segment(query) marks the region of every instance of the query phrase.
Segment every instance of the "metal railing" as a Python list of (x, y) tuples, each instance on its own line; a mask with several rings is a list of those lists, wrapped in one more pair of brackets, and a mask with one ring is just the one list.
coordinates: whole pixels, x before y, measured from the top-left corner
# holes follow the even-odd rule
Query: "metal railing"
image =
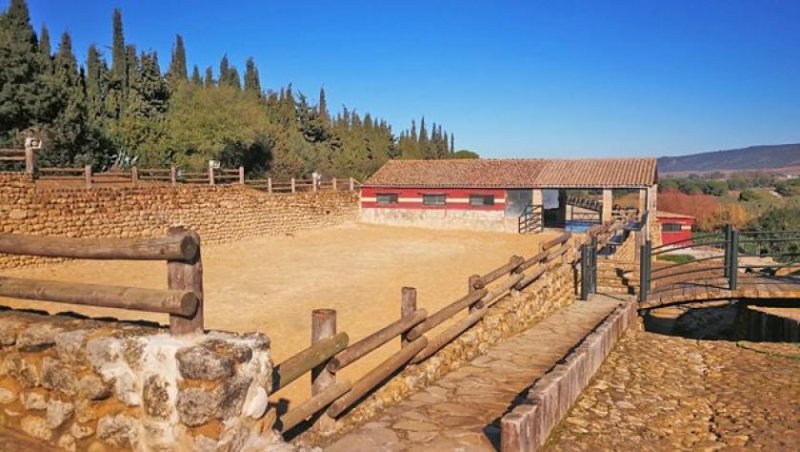
[(518, 218), (518, 232), (522, 234), (534, 232), (542, 232), (544, 229), (543, 205), (527, 205), (523, 210), (523, 211)]

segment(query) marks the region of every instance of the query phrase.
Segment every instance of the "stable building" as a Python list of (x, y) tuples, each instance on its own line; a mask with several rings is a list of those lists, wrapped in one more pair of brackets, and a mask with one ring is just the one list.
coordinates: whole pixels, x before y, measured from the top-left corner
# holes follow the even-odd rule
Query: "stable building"
[(695, 221), (695, 217), (688, 215), (662, 211), (657, 211), (657, 220), (661, 235), (662, 244), (667, 245), (674, 244), (687, 245), (691, 244), (691, 240)]
[[(437, 228), (515, 232), (534, 232), (545, 227), (571, 227), (579, 222), (606, 222), (614, 217), (614, 190), (638, 193), (638, 210), (655, 213), (657, 182), (656, 160), (651, 158), (630, 159), (587, 159), (565, 160), (556, 159), (458, 160), (393, 160), (388, 162), (363, 184), (361, 190), (361, 220), (367, 223)], [(577, 200), (573, 193), (582, 193), (584, 197)]]

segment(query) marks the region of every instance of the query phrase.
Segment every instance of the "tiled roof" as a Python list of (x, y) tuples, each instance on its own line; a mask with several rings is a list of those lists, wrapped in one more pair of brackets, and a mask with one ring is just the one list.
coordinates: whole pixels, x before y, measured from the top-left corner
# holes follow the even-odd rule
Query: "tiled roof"
[(393, 160), (388, 162), (366, 181), (365, 186), (390, 187), (472, 188), (489, 187), (530, 188), (541, 187), (545, 188), (620, 187), (643, 187), (656, 184), (656, 159), (597, 159), (563, 160), (528, 159), (490, 160)]
[(696, 217), (689, 215), (676, 213), (663, 211), (661, 210), (657, 210), (656, 213), (657, 218), (676, 218), (693, 219)]

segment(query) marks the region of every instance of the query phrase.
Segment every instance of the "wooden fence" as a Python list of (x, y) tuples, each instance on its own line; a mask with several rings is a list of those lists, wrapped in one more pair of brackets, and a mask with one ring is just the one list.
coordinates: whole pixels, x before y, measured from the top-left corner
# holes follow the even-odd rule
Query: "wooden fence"
[(0, 253), (18, 255), (61, 258), (109, 260), (143, 260), (167, 262), (168, 289), (154, 289), (6, 277), (0, 277), (0, 296), (23, 299), (56, 302), (169, 314), (170, 334), (183, 334), (203, 331), (203, 289), (200, 238), (195, 232), (181, 228), (171, 228), (165, 237), (132, 239), (112, 238), (94, 238), (90, 239), (48, 236), (33, 236), (9, 234), (0, 234)]
[(269, 193), (288, 193), (307, 192), (330, 191), (346, 191), (353, 192), (360, 188), (361, 183), (354, 178), (342, 179), (333, 178), (328, 180), (320, 180), (315, 184), (313, 180), (309, 179), (298, 179), (292, 178), (288, 181), (273, 180), (271, 177), (266, 179), (249, 179), (244, 182), (247, 186)]
[[(312, 314), (312, 346), (274, 366), (272, 394), (277, 393), (290, 383), (310, 372), (311, 376), (312, 396), (292, 409), (266, 421), (269, 428), (275, 428), (285, 433), (306, 422), (318, 430), (328, 430), (336, 417), (341, 417), (392, 376), (409, 365), (423, 362), (474, 326), (488, 313), (490, 308), (507, 294), (523, 290), (551, 269), (566, 263), (573, 264), (581, 259), (571, 234), (567, 232), (543, 244), (540, 251), (531, 257), (512, 256), (507, 263), (483, 275), (474, 275), (469, 278), (465, 295), (430, 314), (424, 309), (418, 309), (416, 288), (403, 287), (400, 299), (400, 318), (350, 345), (347, 333), (336, 333), (336, 311), (329, 309), (315, 310)], [(354, 382), (336, 379), (337, 373), (392, 340), (399, 340), (402, 348)], [(440, 332), (432, 333), (434, 329), (450, 320), (450, 325)], [(453, 318), (466, 310), (466, 317)]]

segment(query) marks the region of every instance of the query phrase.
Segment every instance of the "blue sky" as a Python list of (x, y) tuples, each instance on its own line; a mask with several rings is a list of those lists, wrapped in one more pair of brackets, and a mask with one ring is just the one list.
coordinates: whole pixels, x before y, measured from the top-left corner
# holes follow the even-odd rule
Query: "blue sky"
[(91, 42), (110, 47), (112, 35), (111, 18), (113, 7), (122, 8), (126, 40), (141, 49), (158, 51), (162, 66), (166, 68), (176, 32), (184, 36), (190, 65), (216, 67), (225, 52), (242, 73), (247, 56), (254, 56), (265, 88), (276, 88), (290, 83), (313, 99), (324, 84), (330, 107), (343, 105), (386, 118), (398, 131), (422, 115), (455, 133), (457, 147), (475, 150), (485, 157), (559, 157), (672, 155), (753, 145), (800, 142), (800, 0), (709, 1), (478, 1), (263, 1), (29, 0), (34, 27), (46, 23), (56, 43), (61, 32), (70, 31), (80, 61)]

